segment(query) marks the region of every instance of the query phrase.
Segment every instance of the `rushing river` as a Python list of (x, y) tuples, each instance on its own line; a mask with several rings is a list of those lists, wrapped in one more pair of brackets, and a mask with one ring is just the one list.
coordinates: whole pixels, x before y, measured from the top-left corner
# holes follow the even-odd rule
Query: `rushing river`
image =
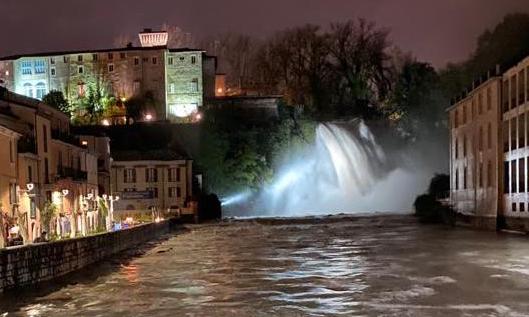
[(529, 316), (529, 239), (523, 236), (419, 225), (411, 218), (403, 216), (345, 219), (338, 222), (300, 222), (265, 224), (249, 221), (216, 225), (194, 226), (116, 258), (37, 289), (5, 293), (0, 300), (1, 316), (278, 316), (315, 316), (332, 315), (357, 316)]

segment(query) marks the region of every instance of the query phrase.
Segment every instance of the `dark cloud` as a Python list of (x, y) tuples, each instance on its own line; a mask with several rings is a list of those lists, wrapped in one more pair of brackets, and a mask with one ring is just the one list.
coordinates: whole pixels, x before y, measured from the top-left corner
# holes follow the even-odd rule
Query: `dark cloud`
[(374, 21), (379, 25), (390, 28), (392, 41), (406, 51), (411, 51), (419, 58), (441, 66), (450, 61), (457, 61), (466, 57), (474, 46), (476, 37), (485, 29), (494, 26), (506, 14), (512, 12), (529, 12), (529, 1), (525, 0), (320, 0), (185, 0), (97, 0), (83, 1), (61, 0), (0, 0), (0, 55), (57, 50), (112, 47), (114, 38), (120, 35), (129, 34), (133, 36), (144, 27), (158, 27), (165, 22), (177, 26), (196, 35), (214, 34), (226, 31), (245, 32), (257, 36), (262, 36), (283, 28), (309, 23), (326, 25), (331, 22), (361, 17)]

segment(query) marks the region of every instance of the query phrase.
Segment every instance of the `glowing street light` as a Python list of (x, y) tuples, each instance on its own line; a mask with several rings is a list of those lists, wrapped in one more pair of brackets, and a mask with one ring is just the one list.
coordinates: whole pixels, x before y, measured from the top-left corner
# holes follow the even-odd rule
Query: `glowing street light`
[(110, 123), (108, 119), (103, 119), (102, 121), (102, 125), (107, 126), (111, 125), (110, 124)]
[(153, 118), (154, 117), (150, 114), (146, 114), (145, 116), (145, 120), (147, 121), (151, 121)]

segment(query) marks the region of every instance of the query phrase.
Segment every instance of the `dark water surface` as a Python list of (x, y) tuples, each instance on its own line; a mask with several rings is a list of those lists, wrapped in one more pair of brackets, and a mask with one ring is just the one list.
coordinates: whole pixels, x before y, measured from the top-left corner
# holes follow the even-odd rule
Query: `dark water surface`
[(189, 231), (169, 236), (165, 239), (144, 247), (145, 252), (128, 259), (121, 258), (103, 262), (61, 281), (50, 283), (34, 291), (9, 292), (0, 299), (0, 316), (283, 316), (322, 316), (326, 315), (359, 316), (529, 316), (529, 238), (523, 236), (419, 225), (411, 217), (384, 217), (349, 219), (333, 223), (295, 223), (263, 224), (252, 221), (227, 224), (190, 227)]

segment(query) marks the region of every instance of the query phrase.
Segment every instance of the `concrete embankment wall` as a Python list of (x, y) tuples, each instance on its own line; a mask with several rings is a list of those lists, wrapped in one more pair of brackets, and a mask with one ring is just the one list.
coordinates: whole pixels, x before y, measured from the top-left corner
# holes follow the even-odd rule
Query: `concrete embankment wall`
[(167, 233), (170, 229), (170, 221), (166, 220), (159, 223), (150, 223), (119, 231), (100, 234), (87, 237), (45, 243), (35, 244), (0, 250), (0, 293), (7, 289), (26, 286), (49, 280), (72, 272), (139, 244), (155, 238), (162, 234)]

